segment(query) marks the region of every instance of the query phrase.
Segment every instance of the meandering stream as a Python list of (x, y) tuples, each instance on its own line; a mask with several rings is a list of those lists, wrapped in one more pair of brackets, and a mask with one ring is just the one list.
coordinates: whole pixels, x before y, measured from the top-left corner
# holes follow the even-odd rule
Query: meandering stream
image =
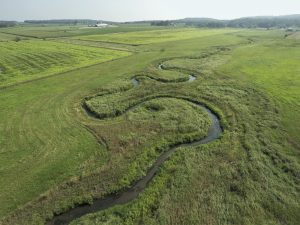
[[(211, 120), (211, 125), (209, 129), (206, 137), (192, 142), (174, 145), (168, 149), (160, 155), (144, 177), (135, 183), (129, 188), (117, 194), (110, 195), (100, 199), (95, 199), (91, 205), (81, 205), (74, 208), (66, 212), (56, 216), (51, 220), (45, 224), (52, 225), (58, 225), (67, 224), (74, 220), (79, 218), (84, 215), (91, 213), (97, 212), (117, 205), (125, 204), (131, 201), (137, 197), (147, 186), (161, 166), (178, 148), (185, 147), (191, 147), (200, 145), (208, 143), (220, 137), (222, 133), (222, 130), (218, 116), (214, 112), (204, 105), (199, 102), (185, 98), (173, 97), (178, 99), (182, 99), (191, 103), (201, 108), (207, 112)], [(133, 85), (136, 87), (140, 85), (138, 78), (133, 78), (132, 81)], [(196, 78), (195, 76), (189, 75), (189, 80), (186, 82), (193, 82)], [(158, 68), (163, 69), (161, 64), (160, 64)]]

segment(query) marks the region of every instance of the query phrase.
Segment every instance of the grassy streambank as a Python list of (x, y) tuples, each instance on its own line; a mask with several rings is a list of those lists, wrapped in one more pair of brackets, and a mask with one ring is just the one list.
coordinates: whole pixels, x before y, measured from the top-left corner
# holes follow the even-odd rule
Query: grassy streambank
[[(0, 118), (6, 118), (7, 113), (12, 116), (8, 119), (1, 119), (1, 147), (4, 147), (2, 164), (1, 196), (1, 224), (43, 224), (46, 219), (77, 205), (119, 190), (128, 185), (142, 174), (151, 164), (157, 156), (157, 151), (142, 151), (139, 144), (148, 143), (151, 147), (160, 144), (161, 132), (167, 128), (158, 119), (158, 124), (163, 127), (158, 133), (148, 132), (157, 129), (150, 122), (153, 114), (143, 108), (138, 108), (134, 118), (141, 117), (139, 121), (130, 120), (129, 114), (112, 121), (100, 121), (87, 117), (79, 106), (86, 96), (99, 95), (103, 93), (118, 92), (123, 89), (120, 80), (127, 80), (138, 73), (147, 71), (147, 67), (169, 58), (182, 57), (179, 61), (172, 61), (170, 66), (186, 69), (183, 65), (192, 65), (197, 78), (192, 84), (172, 83), (163, 84), (146, 78), (141, 81), (146, 88), (135, 88), (135, 94), (125, 86), (126, 94), (120, 96), (124, 103), (134, 95), (137, 101), (144, 94), (148, 96), (147, 88), (153, 91), (174, 96), (183, 96), (203, 102), (213, 107), (222, 119), (225, 130), (221, 140), (186, 151), (185, 147), (178, 150), (165, 164), (146, 190), (133, 202), (81, 218), (75, 224), (261, 224), (297, 224), (299, 207), (299, 169), (298, 156), (289, 152), (297, 152), (296, 146), (290, 143), (286, 137), (290, 134), (282, 122), (284, 115), (279, 101), (265, 89), (222, 69), (221, 65), (225, 65), (235, 59), (234, 52), (246, 45), (253, 46), (277, 40), (280, 44), (285, 41), (281, 33), (273, 31), (244, 31), (227, 34), (216, 34), (206, 37), (195, 37), (187, 40), (173, 41), (140, 46), (142, 51), (130, 57), (87, 68), (2, 91), (0, 100), (6, 107), (0, 109)], [(218, 46), (226, 46), (232, 50), (221, 53), (212, 60), (187, 58), (201, 55), (214, 49)], [(110, 103), (118, 103), (120, 99), (116, 97)], [(181, 112), (181, 119), (188, 120)], [(141, 135), (137, 135), (139, 130), (144, 130)], [(170, 137), (170, 141), (174, 141), (175, 136)], [(123, 104), (116, 104), (116, 109)], [(20, 124), (17, 128), (13, 124)]]

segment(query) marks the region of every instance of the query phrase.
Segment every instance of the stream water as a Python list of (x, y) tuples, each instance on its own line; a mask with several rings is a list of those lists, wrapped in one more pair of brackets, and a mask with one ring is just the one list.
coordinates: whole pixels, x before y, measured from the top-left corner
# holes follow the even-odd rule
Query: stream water
[[(179, 144), (172, 146), (161, 154), (157, 159), (153, 165), (148, 171), (146, 175), (131, 186), (131, 187), (116, 194), (110, 195), (100, 199), (94, 199), (93, 204), (80, 205), (61, 214), (56, 216), (46, 223), (48, 225), (60, 225), (67, 224), (74, 220), (79, 218), (87, 214), (96, 212), (118, 205), (125, 204), (129, 202), (138, 197), (139, 194), (146, 188), (148, 184), (152, 179), (158, 171), (161, 165), (179, 148), (185, 147), (185, 148), (197, 146), (211, 142), (220, 137), (222, 133), (222, 130), (218, 116), (207, 107), (198, 102), (184, 98), (179, 98), (188, 101), (201, 108), (207, 112), (209, 116), (211, 121), (211, 125), (209, 129), (206, 137), (192, 142), (187, 143)], [(133, 78), (132, 82), (135, 87), (140, 85), (138, 78)], [(188, 82), (193, 82), (197, 77), (190, 75)], [(160, 63), (159, 68), (162, 69), (162, 65)]]

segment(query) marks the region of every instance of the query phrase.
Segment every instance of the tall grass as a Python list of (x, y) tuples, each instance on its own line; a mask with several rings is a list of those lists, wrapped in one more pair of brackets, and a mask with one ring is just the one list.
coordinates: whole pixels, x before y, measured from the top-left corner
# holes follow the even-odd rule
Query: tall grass
[[(255, 81), (261, 77), (253, 74), (256, 67), (266, 71), (271, 68), (272, 50), (285, 56), (282, 62), (297, 59), (298, 43), (293, 43), (294, 50), (288, 47), (280, 31), (266, 31), (246, 30), (235, 33), (213, 35), (190, 39), (161, 42), (137, 47), (140, 51), (132, 56), (66, 73), (66, 76), (57, 76), (1, 90), (0, 101), (0, 142), (1, 150), (0, 165), (1, 170), (0, 215), (2, 224), (43, 224), (45, 220), (81, 203), (91, 203), (92, 199), (116, 192), (129, 185), (144, 174), (161, 151), (176, 140), (191, 135), (188, 131), (197, 129), (192, 135), (199, 135), (199, 130), (192, 121), (204, 121), (202, 128), (205, 132), (205, 114), (178, 100), (151, 101), (122, 116), (105, 121), (88, 117), (81, 108), (82, 101), (95, 101), (95, 111), (102, 112), (101, 107), (105, 105), (109, 114), (129, 103), (133, 103), (145, 97), (157, 94), (188, 97), (209, 104), (221, 116), (225, 131), (220, 140), (197, 148), (181, 149), (167, 161), (145, 191), (133, 202), (81, 218), (73, 224), (297, 224), (299, 220), (299, 157), (297, 153), (298, 139), (293, 137), (292, 129), (286, 127), (283, 118), (292, 126), (293, 118), (285, 115), (282, 98), (276, 97), (276, 91), (284, 93), (276, 81), (272, 87), (272, 91)], [(170, 68), (193, 69), (198, 78), (194, 83), (163, 83), (147, 78), (141, 79), (141, 86), (133, 89), (128, 82), (134, 75), (147, 71), (150, 66), (169, 58)], [(225, 46), (231, 50), (201, 59), (196, 57), (213, 51), (218, 46)], [(248, 72), (246, 78), (240, 75), (237, 60), (243, 61)], [(288, 110), (298, 116), (298, 104), (291, 104)], [(250, 66), (247, 59), (259, 55), (260, 60)], [(297, 74), (296, 63), (292, 63), (289, 74)], [(293, 85), (297, 87), (297, 77), (289, 76)], [(293, 92), (289, 92), (286, 96), (294, 99)], [(111, 99), (100, 95), (111, 93)], [(264, 72), (266, 77), (272, 77), (272, 73)], [(278, 69), (284, 68), (277, 60)], [(260, 52), (260, 44), (265, 46)], [(159, 74), (163, 79), (167, 74)], [(267, 61), (263, 66), (260, 61)], [(166, 110), (165, 105), (173, 110)], [(291, 49), (292, 55), (286, 53)], [(285, 74), (280, 78), (285, 80)]]

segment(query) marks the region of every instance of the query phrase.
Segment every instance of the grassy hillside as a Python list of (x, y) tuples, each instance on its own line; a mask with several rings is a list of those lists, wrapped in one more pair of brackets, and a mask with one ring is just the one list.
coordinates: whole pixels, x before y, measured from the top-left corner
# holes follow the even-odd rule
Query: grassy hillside
[[(218, 114), (224, 129), (221, 139), (202, 146), (179, 149), (162, 167), (146, 189), (132, 202), (82, 217), (72, 224), (243, 224), (296, 224), (299, 220), (300, 200), (299, 185), (300, 179), (298, 126), (292, 115), (298, 115), (300, 107), (295, 96), (299, 87), (298, 67), (299, 39), (289, 40), (284, 38), (284, 32), (249, 30), (234, 32), (230, 30), (185, 30), (145, 32), (112, 35), (111, 40), (122, 43), (147, 44), (136, 47), (138, 52), (126, 57), (1, 90), (0, 99), (0, 187), (0, 224), (42, 224), (53, 216), (79, 204), (92, 202), (92, 198), (100, 198), (108, 194), (121, 191), (143, 176), (158, 156), (172, 144), (205, 136), (209, 122), (206, 113), (177, 98), (186, 98), (206, 104)], [(192, 83), (178, 82), (178, 77), (187, 77), (191, 73), (198, 78)], [(91, 118), (83, 109), (84, 104), (99, 115), (103, 119)], [(135, 87), (130, 81), (132, 77), (139, 77), (141, 86)], [(90, 36), (101, 41), (106, 41), (108, 35)], [(125, 110), (142, 100), (146, 101), (130, 111)], [(159, 71), (157, 65), (163, 63), (165, 71)], [(169, 98), (153, 99), (159, 95)], [(95, 52), (99, 48), (88, 47)], [(57, 43), (66, 46), (74, 46), (63, 43)], [(172, 69), (176, 74), (170, 76)]]

